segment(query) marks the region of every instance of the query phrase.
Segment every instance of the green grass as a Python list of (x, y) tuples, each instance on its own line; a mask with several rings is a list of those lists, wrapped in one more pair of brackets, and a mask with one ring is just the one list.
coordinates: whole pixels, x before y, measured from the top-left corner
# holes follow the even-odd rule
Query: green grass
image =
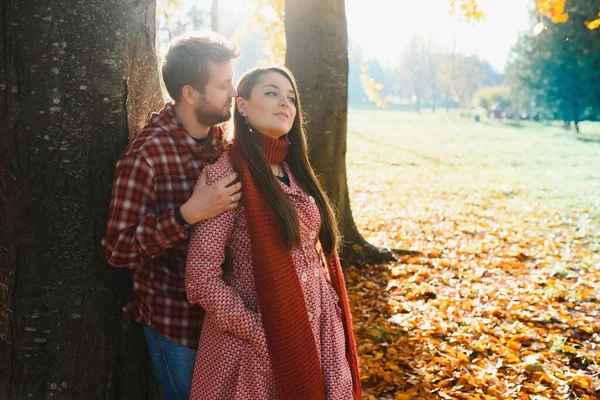
[[(423, 233), (419, 224), (434, 219), (452, 221), (456, 229), (473, 232), (483, 230), (481, 221), (506, 223), (507, 227), (539, 238), (540, 232), (550, 232), (550, 227), (562, 224), (575, 226), (584, 235), (600, 236), (600, 143), (579, 141), (574, 133), (561, 128), (527, 121), (517, 128), (498, 121), (477, 122), (441, 111), (435, 114), (427, 113), (420, 116), (415, 113), (359, 110), (350, 110), (348, 133), (348, 180), (355, 220), (366, 236), (376, 244), (397, 247), (409, 244), (404, 241), (410, 236), (410, 247), (422, 251), (433, 245), (430, 236), (440, 232)], [(394, 221), (403, 220), (403, 232), (398, 232)], [(587, 123), (586, 128), (600, 128), (600, 124)], [(597, 246), (600, 251), (600, 240), (596, 239)]]
[[(510, 126), (515, 122), (487, 120), (478, 123), (441, 111), (435, 114), (429, 113), (419, 117), (416, 113), (355, 110), (349, 110), (348, 157), (351, 175), (361, 178), (360, 167), (367, 161), (382, 171), (382, 178), (389, 184), (404, 186), (407, 190), (413, 185), (425, 185), (433, 191), (441, 191), (460, 196), (502, 196), (507, 200), (523, 200), (541, 207), (583, 207), (600, 211), (600, 143), (580, 141), (573, 131), (528, 121), (519, 122), (520, 127)], [(600, 130), (600, 123), (587, 123), (583, 126), (588, 130)]]

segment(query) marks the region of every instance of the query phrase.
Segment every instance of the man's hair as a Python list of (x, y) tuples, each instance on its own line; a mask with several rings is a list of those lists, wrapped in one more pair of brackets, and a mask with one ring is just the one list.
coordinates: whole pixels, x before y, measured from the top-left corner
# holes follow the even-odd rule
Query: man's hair
[(165, 86), (171, 98), (177, 102), (181, 97), (181, 90), (186, 85), (190, 85), (203, 93), (206, 85), (210, 78), (209, 63), (223, 63), (239, 57), (239, 51), (237, 45), (214, 33), (200, 35), (195, 34), (180, 36), (171, 42), (162, 62), (162, 75)]

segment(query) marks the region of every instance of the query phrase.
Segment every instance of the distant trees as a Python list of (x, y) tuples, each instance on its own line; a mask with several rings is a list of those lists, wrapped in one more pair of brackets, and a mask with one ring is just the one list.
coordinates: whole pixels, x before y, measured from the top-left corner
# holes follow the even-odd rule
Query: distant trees
[(411, 107), (418, 113), (425, 107), (429, 107), (434, 111), (441, 106), (446, 108), (470, 106), (473, 95), (480, 88), (497, 85), (503, 82), (503, 78), (489, 63), (474, 56), (469, 56), (453, 51), (441, 50), (432, 40), (414, 36), (406, 48), (401, 51), (398, 66), (383, 68), (377, 60), (370, 60), (365, 63), (352, 59), (350, 61), (349, 88), (349, 104), (353, 107), (375, 107), (377, 102), (372, 99), (361, 79), (362, 70), (361, 63), (368, 66), (368, 75), (380, 86), (379, 95), (391, 107)]
[(502, 76), (495, 71), (489, 63), (474, 56), (469, 56), (453, 51), (439, 51), (432, 40), (415, 36), (401, 55), (401, 63), (392, 71), (396, 83), (384, 94), (393, 98), (398, 102), (413, 104), (415, 111), (419, 112), (423, 106), (429, 106), (434, 111), (438, 105), (443, 105), (447, 108), (457, 106), (464, 107), (470, 105), (473, 94), (479, 89), (483, 87), (498, 85), (503, 80)]
[(572, 122), (575, 126), (575, 130), (579, 133), (579, 122), (583, 120), (597, 120), (600, 116), (600, 41), (600, 30), (589, 30), (589, 24), (585, 23), (598, 7), (598, 0), (581, 0), (575, 3), (567, 3), (564, 11), (570, 16), (565, 22), (555, 24), (551, 22), (551, 17), (542, 17), (543, 29), (537, 34), (527, 34), (522, 36), (514, 47), (506, 70), (507, 82), (511, 87), (513, 101), (519, 108), (529, 113), (537, 113), (551, 119), (563, 120), (567, 126)]

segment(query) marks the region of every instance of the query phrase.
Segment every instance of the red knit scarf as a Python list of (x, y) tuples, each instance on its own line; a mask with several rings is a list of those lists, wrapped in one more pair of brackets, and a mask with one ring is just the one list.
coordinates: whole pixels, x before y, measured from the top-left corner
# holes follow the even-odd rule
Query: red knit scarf
[[(233, 163), (240, 175), (243, 186), (243, 200), (251, 246), (253, 269), (258, 300), (279, 398), (283, 400), (325, 400), (325, 389), (319, 357), (308, 316), (308, 312), (302, 288), (296, 272), (290, 250), (283, 239), (274, 210), (269, 205), (267, 198), (260, 192), (245, 160), (234, 143), (230, 150)], [(341, 300), (342, 318), (346, 335), (346, 351), (353, 378), (353, 394), (355, 399), (360, 399), (361, 393), (356, 347), (353, 334), (347, 293), (339, 260), (336, 255), (329, 259), (328, 268), (332, 283)], [(261, 142), (269, 163), (281, 163), (286, 157), (289, 144), (287, 140), (278, 140), (255, 132)]]

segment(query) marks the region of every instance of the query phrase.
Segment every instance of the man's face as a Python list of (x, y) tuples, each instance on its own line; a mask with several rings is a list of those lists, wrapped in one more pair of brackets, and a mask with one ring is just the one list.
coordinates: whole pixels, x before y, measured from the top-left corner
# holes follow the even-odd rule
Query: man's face
[(212, 126), (227, 121), (231, 118), (231, 114), (232, 98), (238, 96), (233, 84), (233, 67), (231, 61), (223, 63), (209, 63), (210, 78), (205, 87), (204, 93), (199, 92), (199, 100), (194, 109), (195, 115), (199, 123), (205, 126)]

